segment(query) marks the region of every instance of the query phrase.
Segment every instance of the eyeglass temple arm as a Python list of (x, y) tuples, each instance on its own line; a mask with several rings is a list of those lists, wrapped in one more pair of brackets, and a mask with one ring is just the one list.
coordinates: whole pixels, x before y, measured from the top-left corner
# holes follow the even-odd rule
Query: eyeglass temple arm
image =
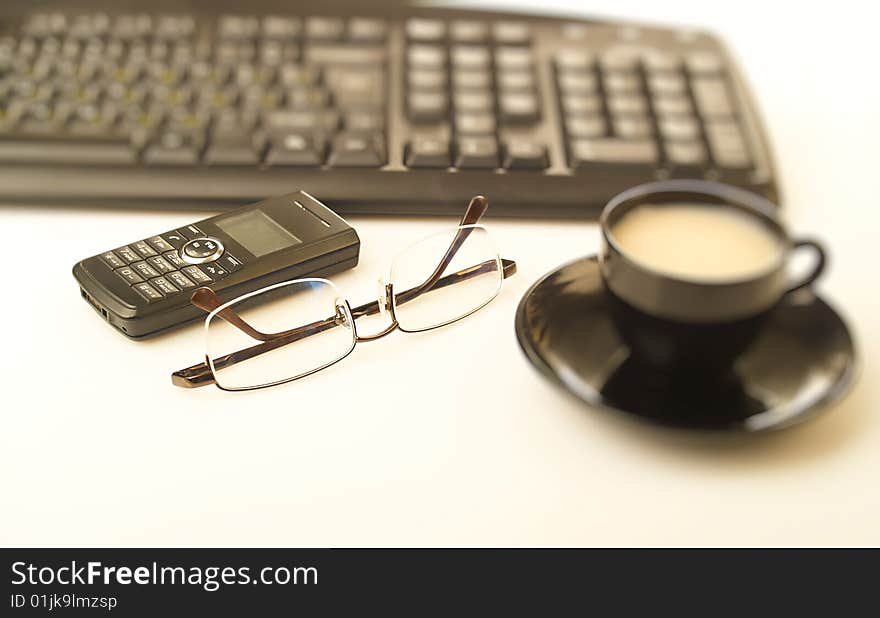
[[(313, 323), (287, 331), (275, 337), (264, 335), (249, 325), (231, 309), (229, 308), (217, 313), (225, 320), (238, 328), (240, 323), (247, 327), (243, 332), (253, 331), (263, 336), (257, 338), (261, 343), (246, 349), (219, 357), (214, 360), (214, 367), (220, 369), (307, 337), (322, 332), (338, 325), (336, 318), (328, 319)], [(175, 385), (187, 388), (200, 387), (214, 382), (213, 373), (206, 361), (172, 373), (172, 381)], [(442, 277), (432, 289), (439, 289), (488, 271), (495, 266), (495, 261), (487, 261), (482, 264)], [(352, 309), (353, 318), (379, 313), (379, 301), (371, 301)], [(203, 292), (199, 294), (200, 302), (207, 306), (219, 307), (219, 299), (209, 288), (199, 288), (211, 293)], [(516, 273), (516, 264), (513, 260), (502, 259), (503, 277), (507, 278)], [(408, 294), (414, 290), (408, 290), (399, 295), (404, 297), (401, 303), (416, 297)]]
[(477, 195), (471, 199), (461, 220), (455, 236), (438, 265), (426, 281), (416, 288), (405, 291), (414, 298), (427, 290), (433, 288), (458, 251), (473, 231), (474, 227), (464, 227), (476, 225), (489, 208), (489, 201), (485, 196)]

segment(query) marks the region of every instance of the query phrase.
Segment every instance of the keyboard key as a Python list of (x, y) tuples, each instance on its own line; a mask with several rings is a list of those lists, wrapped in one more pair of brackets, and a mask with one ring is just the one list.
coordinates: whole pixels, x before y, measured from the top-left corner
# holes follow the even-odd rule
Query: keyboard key
[(239, 40), (255, 38), (260, 30), (260, 25), (259, 20), (255, 17), (247, 17), (235, 15), (223, 15), (218, 19), (217, 34), (220, 38), (234, 40)]
[(384, 76), (382, 71), (375, 69), (344, 67), (328, 67), (325, 71), (325, 80), (328, 88), (333, 94), (334, 107), (349, 109), (359, 107), (380, 108), (385, 100)]
[(263, 18), (262, 25), (262, 34), (264, 38), (271, 40), (289, 41), (294, 39), (300, 35), (302, 28), (302, 24), (300, 18), (290, 17), (274, 16), (270, 15)]
[(497, 143), (494, 137), (474, 137), (468, 136), (459, 138), (457, 144), (455, 166), (464, 169), (491, 169), (498, 167), (498, 150)]
[(384, 144), (381, 137), (377, 135), (343, 133), (334, 137), (328, 161), (329, 165), (339, 167), (378, 167), (385, 164)]
[(437, 42), (442, 41), (446, 35), (446, 25), (443, 21), (434, 19), (414, 18), (407, 20), (405, 27), (407, 37), (411, 40)]
[(642, 62), (645, 68), (650, 72), (654, 72), (661, 73), (678, 71), (681, 66), (681, 58), (675, 54), (658, 50), (647, 50), (642, 57)]
[(517, 139), (513, 139), (508, 141), (504, 149), (504, 167), (510, 169), (518, 170), (533, 169), (543, 169), (547, 167), (547, 152), (544, 146), (529, 140)]
[(383, 63), (386, 59), (387, 54), (384, 46), (377, 45), (353, 44), (313, 44), (304, 47), (304, 56), (308, 62), (317, 65), (333, 65), (337, 64), (348, 65), (375, 65)]
[(132, 288), (138, 292), (140, 296), (144, 298), (148, 303), (153, 302), (157, 302), (163, 299), (164, 295), (147, 282), (133, 284)]
[(494, 110), (494, 99), (490, 92), (465, 92), (459, 93), (454, 96), (454, 106), (457, 113), (468, 112), (490, 112)]
[(656, 112), (660, 116), (673, 116), (682, 115), (686, 116), (692, 114), (692, 107), (689, 99), (683, 96), (658, 96), (653, 98), (652, 103)]
[(346, 130), (358, 133), (370, 133), (381, 132), (384, 126), (384, 120), (380, 112), (376, 111), (367, 111), (361, 110), (347, 113), (344, 118), (344, 126)]
[(148, 279), (159, 276), (161, 273), (154, 269), (151, 265), (144, 261), (140, 261), (135, 263), (130, 266), (135, 271), (142, 277), (145, 279)]
[(695, 140), (700, 138), (700, 129), (698, 123), (691, 117), (679, 117), (677, 118), (668, 118), (659, 120), (659, 126), (660, 132), (665, 140), (676, 141), (688, 141)]
[(499, 70), (525, 70), (530, 69), (532, 62), (532, 53), (529, 48), (519, 47), (498, 47), (495, 51), (495, 61), (496, 65)]
[(143, 278), (138, 274), (130, 267), (124, 267), (113, 271), (126, 282), (130, 285), (137, 283), (144, 282)]
[(408, 87), (415, 90), (443, 90), (447, 88), (447, 72), (442, 69), (436, 69), (432, 70), (424, 69), (411, 69), (408, 73)]
[(529, 43), (531, 35), (529, 23), (517, 21), (499, 21), (492, 25), (492, 36), (495, 41), (500, 44), (518, 44), (520, 45)]
[(266, 164), (271, 165), (318, 166), (323, 163), (325, 146), (323, 140), (316, 138), (304, 133), (290, 132), (282, 133), (272, 135), (271, 145), (266, 158)]
[(686, 65), (689, 72), (695, 75), (714, 75), (722, 72), (723, 68), (723, 62), (717, 54), (710, 52), (698, 52), (689, 55), (686, 59)]
[(728, 117), (733, 115), (733, 107), (724, 80), (719, 78), (698, 78), (692, 80), (691, 83), (697, 108), (701, 116), (705, 119), (711, 118)]
[(266, 115), (264, 126), (271, 133), (288, 132), (333, 131), (338, 127), (340, 120), (339, 114), (332, 110), (276, 110)]
[(595, 75), (591, 73), (563, 72), (558, 75), (558, 85), (562, 95), (584, 94), (595, 93), (597, 90), (597, 81)]
[(648, 108), (646, 99), (640, 95), (614, 95), (609, 97), (607, 102), (609, 110), (612, 114), (619, 115), (642, 115), (647, 113)]
[(119, 257), (123, 259), (126, 264), (130, 264), (134, 262), (138, 261), (142, 258), (137, 253), (128, 246), (124, 246), (114, 251)]
[(407, 167), (424, 168), (444, 168), (449, 166), (450, 162), (449, 145), (447, 141), (433, 137), (416, 137), (410, 143), (407, 149), (406, 160)]
[(612, 120), (615, 135), (625, 139), (643, 139), (652, 136), (652, 126), (647, 117), (626, 115), (628, 116), (615, 116)]
[(491, 59), (488, 47), (471, 45), (456, 45), (451, 50), (451, 58), (453, 66), (459, 69), (468, 70), (482, 70), (489, 67)]
[(123, 259), (119, 257), (112, 251), (108, 251), (101, 255), (101, 259), (112, 269), (120, 268), (126, 265), (126, 263)]
[(182, 273), (178, 271), (174, 271), (167, 274), (166, 278), (172, 282), (175, 286), (181, 290), (191, 289), (197, 286), (196, 284)]
[(607, 131), (607, 126), (604, 117), (597, 115), (579, 116), (569, 117), (565, 119), (565, 125), (568, 135), (574, 138), (591, 138), (604, 136)]
[(414, 92), (409, 94), (408, 101), (409, 115), (412, 120), (416, 122), (431, 122), (445, 119), (448, 113), (448, 95), (444, 92)]
[(496, 125), (494, 115), (485, 113), (465, 113), (456, 115), (455, 120), (455, 128), (458, 133), (467, 134), (489, 134), (494, 133)]
[(576, 116), (589, 114), (589, 115), (601, 113), (602, 109), (601, 99), (596, 95), (567, 95), (562, 98), (562, 107), (566, 116)]
[(639, 66), (640, 58), (638, 50), (629, 48), (613, 48), (602, 53), (599, 60), (601, 68), (606, 72), (617, 71), (636, 71)]
[(306, 20), (305, 31), (306, 37), (312, 40), (319, 40), (323, 41), (330, 40), (338, 40), (342, 38), (345, 30), (345, 25), (343, 19), (324, 17), (311, 17)]
[(685, 79), (680, 75), (653, 75), (648, 77), (648, 86), (654, 96), (668, 95), (677, 96), (686, 96), (687, 92)]
[(485, 91), (491, 88), (492, 81), (491, 74), (487, 71), (455, 71), (453, 74), (453, 83), (456, 91), (475, 90)]
[(123, 134), (95, 134), (90, 136), (55, 134), (4, 133), (0, 132), (0, 162), (33, 163), (48, 163), (123, 166), (136, 164), (136, 150), (132, 147), (130, 138)]
[(508, 92), (527, 91), (534, 90), (535, 86), (534, 78), (531, 71), (500, 71), (497, 76), (498, 86), (500, 90)]
[(162, 256), (154, 256), (146, 260), (153, 268), (161, 274), (164, 274), (172, 271), (176, 269), (171, 263)]
[(489, 28), (487, 23), (480, 21), (465, 21), (461, 20), (452, 22), (450, 29), (450, 35), (452, 40), (457, 42), (476, 43), (488, 41)]
[(612, 73), (606, 73), (603, 78), (606, 91), (611, 94), (621, 94), (636, 93), (641, 90), (641, 82), (638, 74), (632, 73), (614, 72)]
[(503, 123), (517, 124), (532, 123), (538, 120), (539, 116), (539, 105), (536, 96), (532, 93), (514, 93), (506, 92), (500, 94), (499, 101), (499, 109)]
[(213, 282), (212, 278), (206, 274), (196, 266), (193, 265), (180, 269), (190, 279), (198, 285), (205, 285)]
[(751, 159), (745, 139), (737, 124), (725, 122), (712, 122), (705, 125), (706, 133), (713, 159), (718, 166), (723, 168), (742, 169), (750, 167)]
[(426, 45), (411, 45), (407, 50), (407, 59), (409, 66), (414, 68), (434, 70), (441, 69), (446, 65), (446, 49), (440, 46)]
[(150, 280), (150, 282), (157, 290), (166, 295), (172, 295), (180, 292), (180, 289), (175, 286), (165, 277), (158, 277)]
[(568, 71), (584, 73), (592, 68), (595, 63), (595, 58), (590, 52), (579, 49), (565, 49), (558, 51), (554, 58), (555, 63), (559, 71)]
[(679, 141), (675, 142), (669, 142), (664, 144), (666, 156), (673, 168), (703, 168), (706, 164), (706, 153), (702, 143), (697, 141)]
[(157, 235), (146, 240), (157, 252), (162, 252), (170, 250), (175, 248), (170, 244), (161, 236)]
[(255, 165), (260, 162), (266, 141), (263, 136), (244, 131), (226, 132), (213, 135), (204, 156), (205, 163), (209, 165)]
[(571, 165), (575, 170), (599, 165), (613, 166), (622, 165), (654, 166), (657, 160), (657, 149), (655, 143), (651, 140), (625, 140), (610, 138), (582, 140), (575, 140), (570, 143)]
[(147, 148), (144, 153), (144, 162), (153, 165), (193, 165), (197, 163), (200, 157), (202, 146), (202, 139), (198, 134), (172, 130), (167, 130), (160, 133), (158, 137)]
[(388, 28), (387, 23), (381, 19), (363, 18), (353, 18), (349, 21), (348, 30), (348, 34), (350, 39), (357, 42), (377, 42), (385, 40), (387, 36)]
[(144, 258), (151, 257), (157, 255), (156, 251), (145, 241), (139, 241), (135, 243), (134, 242), (133, 247), (138, 254)]

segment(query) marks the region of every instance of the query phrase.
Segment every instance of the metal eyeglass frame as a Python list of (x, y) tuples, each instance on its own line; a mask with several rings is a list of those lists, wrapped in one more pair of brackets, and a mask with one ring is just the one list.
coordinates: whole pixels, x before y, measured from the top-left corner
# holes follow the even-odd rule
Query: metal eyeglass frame
[[(194, 291), (191, 300), (193, 305), (220, 318), (261, 343), (211, 360), (207, 354), (204, 362), (176, 371), (172, 375), (172, 384), (186, 388), (195, 388), (214, 383), (221, 390), (253, 390), (285, 383), (310, 375), (346, 358), (358, 343), (377, 340), (400, 328), (394, 306), (409, 301), (428, 291), (451, 285), (497, 268), (497, 260), (490, 260), (445, 276), (441, 276), (489, 207), (488, 198), (477, 196), (471, 199), (450, 245), (438, 265), (424, 283), (395, 295), (392, 282), (386, 284), (381, 297), (377, 300), (351, 308), (347, 300), (337, 301), (336, 314), (323, 320), (278, 333), (263, 333), (249, 324), (230, 307), (224, 307), (224, 302), (209, 287), (201, 287)], [(301, 375), (260, 385), (237, 388), (224, 388), (215, 379), (214, 370), (224, 368), (285, 345), (345, 324), (348, 319), (354, 333), (354, 342), (351, 349), (338, 359)], [(358, 335), (355, 320), (360, 317), (378, 314), (383, 310), (388, 311), (392, 324), (376, 334), (365, 336)], [(501, 259), (502, 281), (516, 273), (516, 264), (513, 260)], [(491, 298), (480, 306), (457, 318), (422, 330), (438, 328), (467, 317), (490, 302)]]

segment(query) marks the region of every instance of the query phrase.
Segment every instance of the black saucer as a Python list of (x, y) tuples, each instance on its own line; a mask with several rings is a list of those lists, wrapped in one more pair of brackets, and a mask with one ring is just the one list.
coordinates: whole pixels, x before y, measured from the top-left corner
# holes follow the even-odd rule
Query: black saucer
[(855, 352), (852, 338), (846, 324), (830, 306), (810, 291), (790, 294), (774, 309), (758, 339), (741, 355), (729, 377), (707, 386), (695, 380), (673, 381), (640, 367), (618, 335), (609, 317), (596, 257), (592, 256), (573, 261), (544, 276), (527, 291), (518, 307), (515, 327), (520, 346), (540, 372), (589, 404), (628, 413), (652, 421), (680, 427), (754, 432), (782, 428), (804, 420), (828, 404), (839, 399), (851, 384), (855, 369)]

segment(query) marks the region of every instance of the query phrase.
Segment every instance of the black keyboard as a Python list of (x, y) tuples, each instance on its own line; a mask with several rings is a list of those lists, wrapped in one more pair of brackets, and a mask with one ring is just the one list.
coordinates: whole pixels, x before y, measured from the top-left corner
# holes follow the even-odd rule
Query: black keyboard
[(637, 183), (672, 177), (713, 178), (778, 199), (765, 135), (744, 83), (718, 40), (706, 33), (628, 24), (442, 9), (397, 9), (393, 18), (368, 14), (361, 16), (274, 14), (246, 15), (45, 12), (0, 19), (0, 198), (9, 201), (110, 203), (116, 205), (231, 206), (304, 187), (343, 214), (457, 214), (466, 198), (479, 193), (491, 196), (495, 214), (536, 217), (594, 217), (610, 196)]

